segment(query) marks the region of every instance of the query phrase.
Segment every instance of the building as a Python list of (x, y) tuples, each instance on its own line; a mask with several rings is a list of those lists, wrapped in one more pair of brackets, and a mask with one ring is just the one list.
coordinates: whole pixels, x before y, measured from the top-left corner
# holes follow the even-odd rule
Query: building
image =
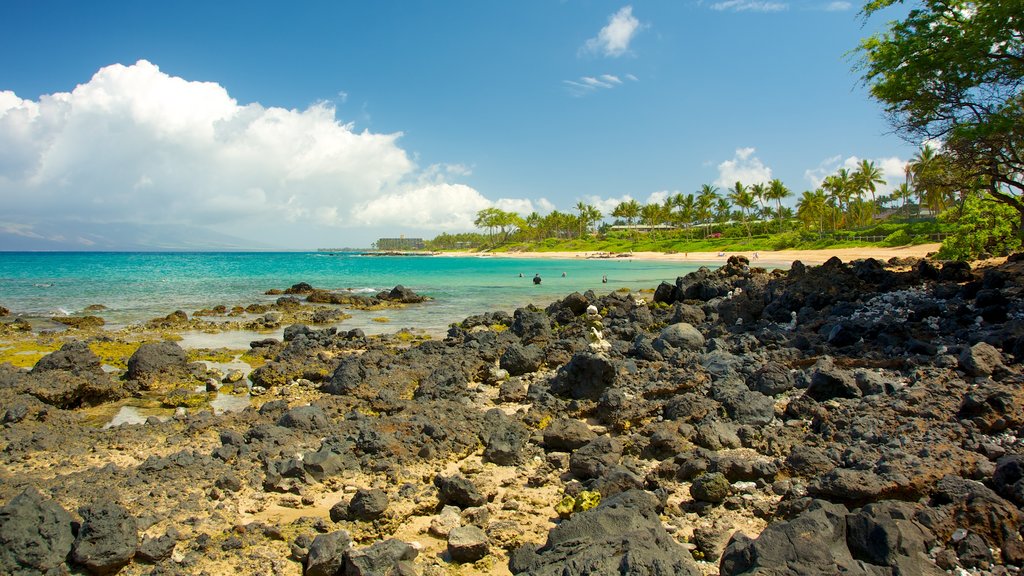
[(397, 251), (420, 250), (425, 249), (425, 241), (421, 238), (407, 238), (402, 236), (398, 238), (380, 238), (373, 245), (375, 249), (386, 251)]

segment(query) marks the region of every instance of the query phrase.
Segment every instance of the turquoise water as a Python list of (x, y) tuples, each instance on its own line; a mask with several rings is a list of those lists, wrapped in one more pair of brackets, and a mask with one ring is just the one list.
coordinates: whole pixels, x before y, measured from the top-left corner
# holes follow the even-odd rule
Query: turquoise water
[[(303, 281), (323, 289), (352, 289), (372, 294), (402, 284), (434, 299), (428, 303), (385, 312), (392, 320), (385, 328), (389, 331), (409, 326), (436, 332), (469, 315), (494, 310), (509, 311), (532, 302), (541, 306), (576, 290), (581, 292), (592, 289), (600, 295), (620, 288), (647, 289), (698, 268), (693, 264), (655, 262), (625, 259), (517, 259), (482, 257), (379, 257), (347, 254), (301, 253), (74, 253), (0, 253), (0, 304), (21, 315), (38, 316), (81, 312), (85, 307), (98, 303), (108, 308), (99, 313), (111, 327), (144, 321), (179, 309), (189, 312), (222, 304), (230, 306), (272, 301), (264, 292), (272, 288), (284, 288)], [(346, 328), (383, 328), (372, 324), (369, 314), (359, 314), (341, 324)], [(538, 287), (532, 283), (533, 274), (540, 274), (544, 281)], [(600, 281), (607, 274), (607, 284)]]

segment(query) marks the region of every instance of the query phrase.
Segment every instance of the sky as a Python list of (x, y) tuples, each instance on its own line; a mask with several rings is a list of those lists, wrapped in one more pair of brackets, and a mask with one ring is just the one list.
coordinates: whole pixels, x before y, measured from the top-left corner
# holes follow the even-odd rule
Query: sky
[(885, 13), (864, 21), (856, 4), (831, 0), (689, 0), (626, 3), (591, 0), (488, 2), (473, 0), (360, 2), (247, 0), (151, 2), (112, 0), (92, 1), (5, 2), (0, 27), (0, 249), (157, 249), (366, 247), (378, 237), (432, 237), (439, 233), (472, 231), (476, 211), (493, 206), (519, 213), (569, 211), (581, 200), (608, 212), (621, 200), (657, 201), (669, 194), (697, 192), (704, 183), (726, 188), (779, 177), (797, 196), (840, 167), (872, 159), (895, 186), (915, 148), (894, 135), (855, 71), (857, 42), (885, 24)]

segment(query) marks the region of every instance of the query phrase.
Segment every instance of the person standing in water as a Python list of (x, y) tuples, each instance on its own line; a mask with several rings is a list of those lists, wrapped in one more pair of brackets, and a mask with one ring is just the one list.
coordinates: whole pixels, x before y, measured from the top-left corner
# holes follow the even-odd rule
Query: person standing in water
[(542, 281), (541, 276), (540, 278), (539, 274), (535, 274), (535, 276), (533, 279), (533, 283), (536, 285), (540, 285)]

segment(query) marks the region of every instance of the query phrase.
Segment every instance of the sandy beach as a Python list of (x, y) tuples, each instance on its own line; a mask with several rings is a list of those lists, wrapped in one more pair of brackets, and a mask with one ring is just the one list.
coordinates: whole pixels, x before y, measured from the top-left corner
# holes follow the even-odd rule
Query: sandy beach
[(859, 259), (870, 258), (886, 261), (894, 257), (901, 258), (915, 257), (922, 258), (937, 251), (941, 246), (938, 242), (918, 245), (888, 248), (877, 247), (838, 248), (817, 250), (744, 251), (670, 253), (654, 252), (634, 252), (627, 256), (597, 252), (502, 252), (488, 253), (466, 252), (444, 252), (437, 255), (451, 257), (482, 257), (540, 259), (611, 258), (632, 258), (646, 260), (673, 261), (703, 263), (724, 263), (729, 256), (742, 255), (762, 266), (773, 265), (789, 265), (798, 260), (805, 264), (820, 264), (835, 256), (846, 262)]

